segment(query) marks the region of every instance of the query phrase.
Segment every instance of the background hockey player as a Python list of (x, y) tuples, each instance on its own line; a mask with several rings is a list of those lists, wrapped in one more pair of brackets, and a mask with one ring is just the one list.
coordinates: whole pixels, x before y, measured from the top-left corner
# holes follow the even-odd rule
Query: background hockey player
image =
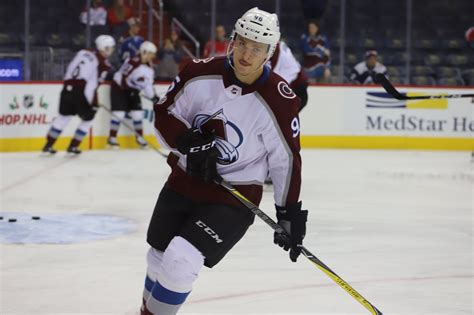
[(156, 102), (156, 98), (153, 86), (154, 78), (154, 73), (152, 61), (155, 57), (157, 49), (155, 45), (149, 41), (145, 41), (140, 46), (138, 56), (126, 60), (118, 71), (114, 75), (111, 90), (111, 107), (113, 114), (110, 126), (110, 132), (108, 140), (108, 145), (116, 147), (119, 145), (117, 140), (117, 136), (121, 121), (125, 118), (127, 112), (130, 114), (136, 134), (136, 141), (140, 146), (144, 147), (148, 144), (143, 138), (143, 114), (140, 95), (141, 91), (145, 97)]
[(299, 198), (301, 179), (301, 165), (299, 136), (300, 132), (298, 114), (300, 100), (284, 80), (265, 65), (274, 52), (280, 36), (277, 16), (253, 7), (237, 20), (226, 57), (220, 57), (198, 60), (188, 63), (172, 84), (167, 93), (154, 107), (156, 119), (155, 124), (160, 141), (172, 151), (167, 160), (173, 170), (160, 194), (149, 226), (147, 240), (151, 247), (147, 256), (148, 265), (141, 314), (155, 314), (166, 315), (175, 314), (186, 299), (203, 265), (210, 268), (217, 264), (242, 237), (254, 220), (254, 215), (214, 182), (221, 177), (230, 182), (244, 195), (258, 206), (262, 197), (263, 183), (269, 169), (274, 183), (274, 194), (278, 221), (292, 236), (288, 239), (279, 234), (274, 235), (274, 242), (290, 252), (290, 259), (295, 262), (301, 251), (301, 246), (305, 233), (307, 211), (301, 209)]
[(115, 48), (115, 40), (110, 35), (100, 35), (95, 39), (96, 50), (80, 50), (69, 64), (64, 79), (63, 89), (60, 96), (59, 115), (54, 120), (47, 134), (47, 142), (43, 148), (43, 152), (54, 154), (56, 151), (53, 146), (57, 139), (72, 117), (76, 115), (80, 117), (81, 121), (66, 152), (77, 154), (81, 153), (79, 146), (82, 140), (87, 133), (97, 110), (96, 101), (96, 91), (99, 84), (105, 79), (110, 68), (108, 60)]
[(269, 61), (272, 70), (283, 78), (289, 83), (291, 88), (301, 99), (301, 103), (300, 112), (307, 103), (308, 99), (307, 89), (308, 87), (308, 79), (299, 63), (294, 56), (290, 48), (286, 44), (285, 42), (281, 41), (277, 46), (273, 55)]

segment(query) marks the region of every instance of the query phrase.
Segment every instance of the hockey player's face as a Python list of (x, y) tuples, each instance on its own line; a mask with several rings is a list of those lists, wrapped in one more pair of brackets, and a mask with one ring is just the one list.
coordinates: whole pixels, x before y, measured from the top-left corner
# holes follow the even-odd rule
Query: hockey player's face
[(243, 75), (247, 75), (253, 73), (261, 67), (267, 55), (268, 45), (250, 40), (239, 36), (234, 42), (233, 53), (233, 60), (235, 69), (238, 74)]
[(150, 52), (146, 52), (141, 54), (141, 59), (142, 63), (148, 63), (152, 61), (155, 57), (155, 53)]
[(107, 47), (106, 47), (102, 50), (100, 52), (103, 57), (106, 58), (110, 57), (113, 53), (114, 52), (114, 48), (113, 46), (109, 46)]
[(368, 68), (374, 68), (376, 64), (377, 60), (377, 57), (375, 56), (371, 56), (367, 58), (367, 63), (366, 61)]

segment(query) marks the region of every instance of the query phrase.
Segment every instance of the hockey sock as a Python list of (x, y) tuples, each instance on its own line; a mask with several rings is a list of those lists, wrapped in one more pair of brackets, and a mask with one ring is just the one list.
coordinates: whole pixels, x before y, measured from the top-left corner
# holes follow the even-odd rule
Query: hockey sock
[(121, 121), (122, 120), (123, 120), (125, 116), (125, 112), (123, 111), (113, 111), (113, 114), (117, 117), (112, 116), (110, 127), (110, 132), (109, 136), (112, 138), (116, 137), (117, 136)]
[(134, 128), (136, 132), (142, 136), (143, 136), (143, 121), (142, 123), (143, 116), (143, 112), (141, 111), (131, 111), (131, 113), (130, 114), (133, 121)]
[(47, 142), (45, 146), (45, 147), (49, 147), (53, 146), (53, 145), (61, 133), (62, 131), (69, 122), (71, 118), (71, 116), (67, 116), (59, 115), (59, 116), (55, 118), (47, 134)]
[(157, 250), (153, 248), (149, 248), (147, 255), (147, 274), (145, 280), (145, 284), (143, 294), (141, 311), (141, 315), (148, 315), (152, 314), (146, 307), (146, 302), (149, 298), (151, 294), (153, 288), (155, 284), (159, 269), (162, 263), (163, 257), (163, 252)]
[(81, 122), (76, 130), (76, 131), (72, 140), (69, 147), (78, 147), (82, 141), (85, 135), (87, 134), (88, 130), (92, 123), (92, 120), (88, 121), (83, 121)]
[[(198, 250), (184, 238), (177, 236), (170, 242), (163, 255), (163, 261), (158, 271), (156, 280), (152, 288), (151, 293), (146, 302), (146, 310), (149, 314), (172, 315), (176, 314), (192, 290), (192, 285), (197, 278), (200, 270), (204, 263), (204, 258)], [(150, 282), (147, 286), (151, 286)]]
[(145, 279), (145, 285), (143, 293), (142, 304), (141, 310), (140, 311), (140, 315), (151, 315), (154, 314), (150, 312), (146, 306), (147, 301), (150, 297), (153, 289), (156, 283), (155, 281), (150, 278), (147, 273), (147, 275)]

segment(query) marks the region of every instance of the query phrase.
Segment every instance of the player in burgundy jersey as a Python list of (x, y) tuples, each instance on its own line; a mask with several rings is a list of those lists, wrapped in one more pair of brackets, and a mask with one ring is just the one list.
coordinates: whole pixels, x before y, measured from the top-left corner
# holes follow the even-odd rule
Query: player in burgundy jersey
[(115, 40), (110, 35), (100, 35), (95, 39), (96, 50), (81, 49), (69, 64), (65, 75), (63, 89), (61, 93), (59, 109), (59, 115), (54, 120), (47, 134), (47, 141), (42, 151), (48, 154), (54, 154), (56, 151), (53, 146), (57, 139), (72, 117), (76, 115), (80, 117), (81, 121), (66, 152), (77, 154), (81, 153), (79, 146), (82, 140), (87, 133), (97, 110), (96, 100), (96, 91), (99, 84), (106, 78), (107, 74), (110, 70), (110, 65), (107, 59), (113, 53), (115, 46)]
[(147, 143), (143, 138), (143, 114), (141, 102), (140, 93), (154, 102), (157, 101), (153, 86), (154, 78), (154, 73), (152, 61), (155, 57), (157, 50), (156, 46), (148, 40), (140, 44), (139, 55), (130, 59), (126, 59), (122, 66), (114, 75), (111, 90), (111, 108), (114, 115), (112, 116), (108, 144), (113, 147), (118, 147), (117, 135), (121, 122), (127, 113), (131, 117), (136, 134), (136, 140), (139, 146), (146, 147)]
[(274, 234), (274, 243), (290, 251), (290, 260), (297, 261), (306, 229), (307, 210), (303, 210), (299, 198), (301, 181), (300, 130), (298, 115), (300, 100), (284, 80), (265, 65), (274, 53), (280, 34), (277, 16), (253, 7), (237, 20), (229, 45), (227, 56), (194, 60), (186, 65), (170, 86), (166, 95), (155, 106), (155, 125), (159, 141), (171, 150), (168, 160), (171, 169), (171, 173), (158, 198), (149, 226), (147, 240), (151, 247), (147, 255), (147, 271), (141, 314), (156, 314), (165, 315), (176, 314), (190, 292), (202, 266), (214, 267), (242, 237), (254, 220), (254, 215), (231, 195), (216, 183), (221, 177), (233, 185), (252, 202), (258, 205), (262, 197), (262, 185), (269, 170), (274, 183), (274, 195), (278, 221), (292, 236), (288, 239), (279, 234)]

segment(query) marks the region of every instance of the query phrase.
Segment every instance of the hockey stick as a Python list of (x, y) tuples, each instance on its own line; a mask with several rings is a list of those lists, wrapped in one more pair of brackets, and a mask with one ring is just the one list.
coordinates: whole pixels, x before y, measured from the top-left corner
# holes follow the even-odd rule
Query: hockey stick
[[(374, 315), (382, 315), (382, 312), (381, 312), (332, 270), (307, 249), (302, 245), (302, 254), (317, 267), (321, 270), (349, 294)], [(257, 216), (273, 229), (275, 232), (280, 233), (289, 238), (289, 235), (282, 227), (237, 190), (229, 183), (221, 179), (219, 180), (215, 180), (215, 183), (221, 186), (253, 213)], [(210, 116), (212, 118), (218, 115), (221, 112), (219, 111)]]
[(99, 108), (100, 107), (107, 111), (111, 116), (120, 121), (120, 122), (137, 136), (141, 138), (154, 150), (159, 154), (166, 158), (169, 156), (157, 148), (155, 147), (149, 142), (132, 127), (134, 126), (130, 126), (125, 120), (120, 118), (116, 115), (108, 108), (105, 106), (101, 104), (99, 104)]
[(406, 96), (405, 94), (401, 94), (392, 84), (386, 77), (384, 74), (378, 73), (374, 75), (374, 82), (381, 85), (386, 91), (389, 94), (394, 98), (400, 100), (409, 100), (432, 99), (436, 99), (455, 98), (474, 97), (474, 94), (458, 94), (436, 95), (414, 96)]
[[(302, 254), (348, 293), (374, 315), (381, 315), (382, 313), (346, 282), (302, 245)], [(221, 182), (215, 182), (225, 189), (231, 194), (252, 212), (260, 218), (276, 232), (281, 233), (289, 237), (288, 233), (278, 224), (271, 218), (238, 191), (229, 183), (223, 180)]]

